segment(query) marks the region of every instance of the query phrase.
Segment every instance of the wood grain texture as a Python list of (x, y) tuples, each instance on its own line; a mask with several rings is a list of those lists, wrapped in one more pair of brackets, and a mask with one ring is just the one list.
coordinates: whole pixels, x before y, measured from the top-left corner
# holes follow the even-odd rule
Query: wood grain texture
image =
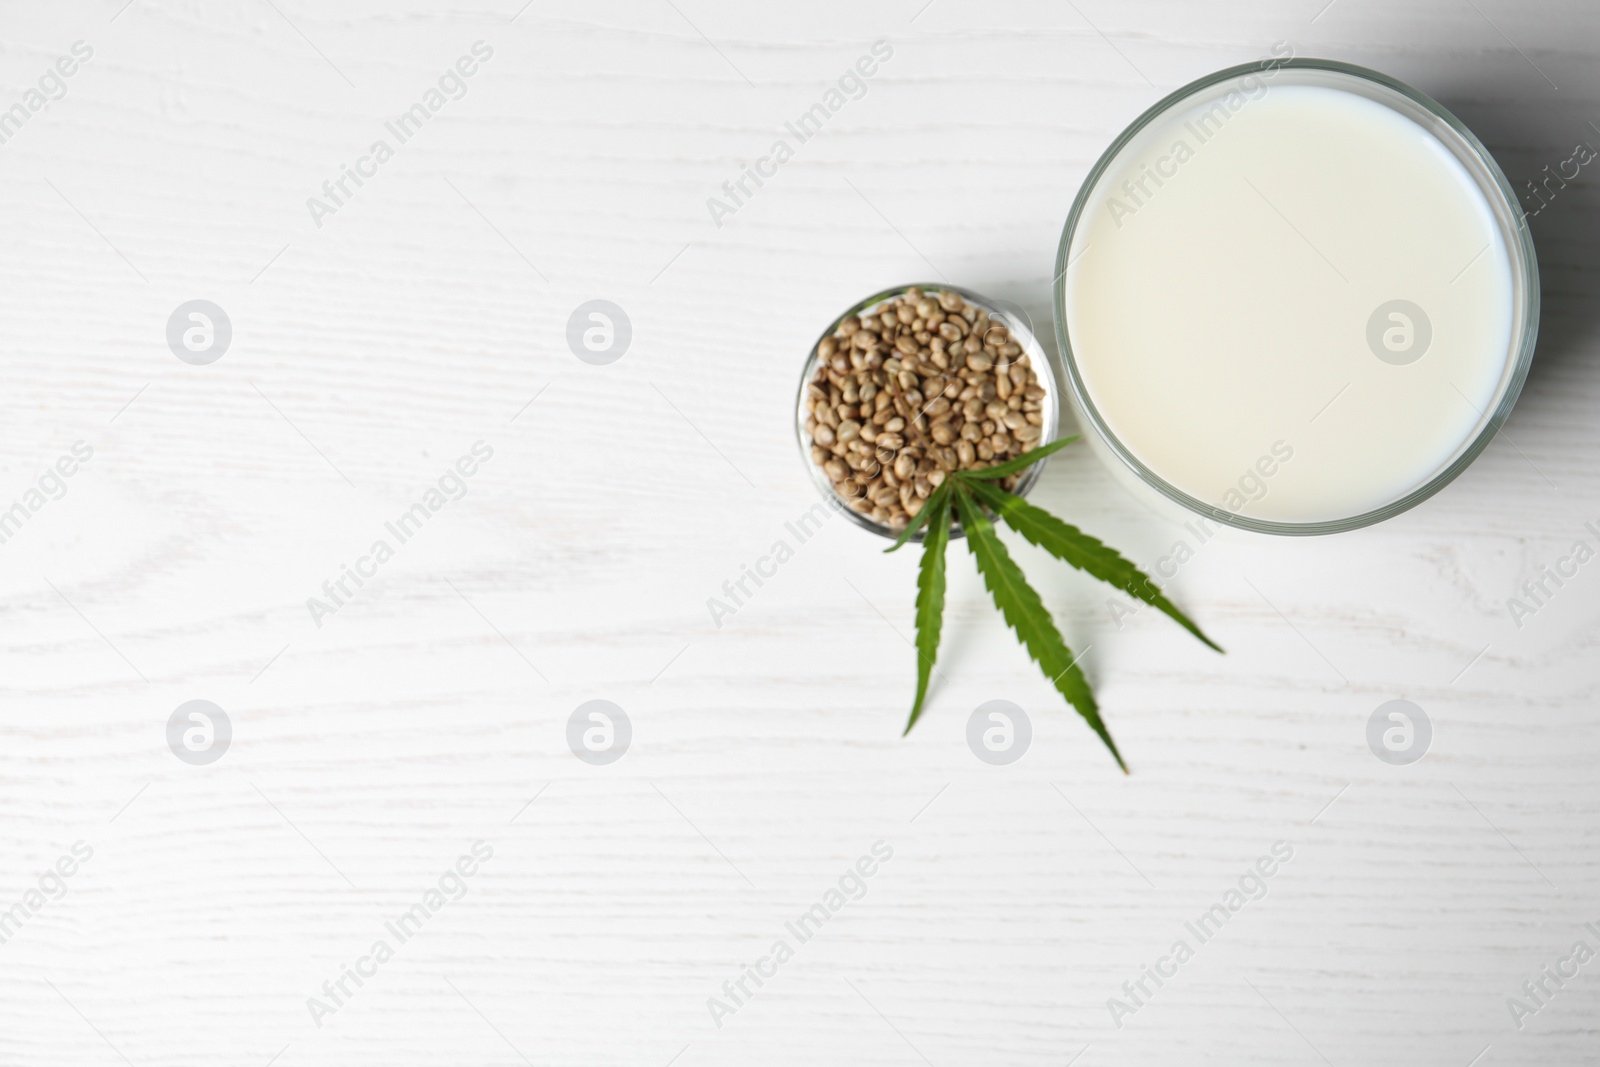
[[(1600, 1001), (1592, 963), (1518, 1031), (1504, 1002), (1600, 921), (1600, 622), (1593, 565), (1518, 629), (1504, 601), (1600, 518), (1599, 202), (1588, 170), (1534, 220), (1546, 307), (1534, 376), (1504, 434), (1454, 486), (1394, 522), (1329, 540), (1214, 539), (1178, 574), (1174, 599), (1230, 651), (1217, 657), (1152, 612), (1117, 624), (1105, 590), (1014, 545), (1084, 663), (1133, 774), (1125, 779), (1002, 629), (961, 546), (953, 547), (942, 673), (921, 725), (906, 739), (914, 561), (833, 520), (720, 628), (705, 605), (816, 502), (789, 423), (802, 352), (838, 309), (884, 284), (941, 277), (1020, 304), (1043, 326), (1059, 229), (1083, 174), (1129, 119), (1194, 76), (1265, 55), (1273, 42), (1382, 69), (1439, 98), (1477, 130), (1518, 185), (1600, 136), (1600, 12), (1587, 0), (1223, 3), (714, 5), (710, 2), (394, 4), (76, 2), (6, 6), (0, 104), (10, 104), (80, 38), (95, 55), (0, 151), (4, 306), (0, 500), (15, 500), (80, 439), (94, 456), (0, 551), (0, 910), (81, 839), (94, 856), (0, 948), (0, 1060), (31, 1064), (935, 1064), (1576, 1064), (1594, 1061)], [(1085, 451), (1053, 461), (1036, 498), (1150, 567), (1185, 533), (1128, 497)], [(878, 38), (895, 48), (877, 77), (720, 229), (704, 204)], [(706, 1006), (879, 839), (895, 850), (852, 902), (719, 1029)], [(1106, 1004), (1281, 839), (1294, 858), (1120, 1030)], [(454, 99), (319, 228), (305, 205), (480, 39), (495, 51)], [(305, 606), (480, 439), (494, 458), (336, 614), (316, 626)], [(306, 1006), (480, 838), (494, 858), (320, 1028)], [(1402, 695), (1427, 709), (1437, 732), (1428, 758), (1406, 769), (1380, 764), (1363, 740), (1374, 707)], [(970, 709), (997, 697), (1027, 708), (1036, 734), (1025, 760), (1003, 769), (975, 761), (963, 738)], [(201, 368), (174, 360), (163, 333), (174, 306), (198, 296), (225, 307), (235, 334), (225, 358)], [(620, 763), (590, 768), (566, 749), (567, 716), (594, 697), (626, 708), (635, 738)], [(635, 333), (623, 360), (592, 368), (566, 350), (568, 314), (597, 296), (625, 307)], [(218, 763), (187, 767), (163, 739), (172, 709), (200, 697), (227, 709), (235, 739)]]

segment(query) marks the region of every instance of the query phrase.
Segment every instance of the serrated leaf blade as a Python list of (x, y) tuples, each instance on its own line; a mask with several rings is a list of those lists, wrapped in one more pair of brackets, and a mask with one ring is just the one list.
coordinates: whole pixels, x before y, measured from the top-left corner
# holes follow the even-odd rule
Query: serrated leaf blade
[(965, 470), (956, 472), (956, 476), (962, 480), (980, 479), (985, 480), (1002, 478), (1021, 471), (1079, 439), (1078, 435), (1073, 435), (1039, 447), (995, 466), (974, 470)]
[(912, 518), (893, 544), (884, 550), (885, 554), (894, 552), (908, 542), (917, 531), (929, 520), (936, 500), (942, 495), (948, 496), (949, 479), (940, 485), (936, 487), (927, 499), (922, 509)]
[(957, 511), (979, 571), (997, 607), (1028, 652), (1056, 688), (1096, 732), (1126, 774), (1127, 768), (1102, 720), (1091, 689), (1071, 650), (1067, 647), (1037, 592), (1030, 586), (998, 537), (991, 521), (968, 492), (966, 484), (960, 484), (954, 496)]
[(970, 490), (1009, 526), (1031, 543), (1080, 570), (1162, 611), (1203, 643), (1219, 652), (1224, 651), (1162, 594), (1151, 578), (1111, 547), (1019, 497), (988, 484), (974, 483)]
[(918, 680), (914, 703), (904, 732), (908, 733), (921, 715), (940, 641), (946, 590), (946, 550), (949, 542), (952, 483), (948, 480), (929, 497), (923, 510), (930, 513), (927, 520), (928, 530), (923, 543), (923, 552), (919, 568), (915, 619)]

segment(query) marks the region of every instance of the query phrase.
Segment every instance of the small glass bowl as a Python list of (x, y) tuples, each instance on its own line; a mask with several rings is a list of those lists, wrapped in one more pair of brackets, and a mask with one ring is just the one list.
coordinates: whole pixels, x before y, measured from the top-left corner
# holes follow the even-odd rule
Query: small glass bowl
[[(1014, 305), (989, 299), (973, 291), (942, 283), (908, 283), (873, 294), (841, 313), (817, 338), (804, 365), (796, 397), (796, 437), (802, 462), (823, 500), (860, 527), (890, 539), (898, 538), (899, 531), (854, 510), (835, 492), (825, 471), (813, 461), (810, 451), (812, 442), (805, 428), (808, 413), (805, 407), (806, 389), (817, 371), (821, 341), (832, 336), (845, 319), (872, 311), (882, 304), (916, 289), (934, 297), (942, 290), (954, 292), (1007, 328), (1013, 340), (1021, 346), (1045, 394), (1041, 401), (1042, 425), (1038, 448), (1057, 438), (1062, 387), (1060, 368), (1039, 343), (1026, 313)], [(1045, 463), (1037, 463), (1023, 472), (1012, 493), (1024, 497), (1037, 481)], [(952, 537), (962, 536), (958, 526), (952, 525)], [(920, 529), (911, 540), (921, 542), (924, 533)]]

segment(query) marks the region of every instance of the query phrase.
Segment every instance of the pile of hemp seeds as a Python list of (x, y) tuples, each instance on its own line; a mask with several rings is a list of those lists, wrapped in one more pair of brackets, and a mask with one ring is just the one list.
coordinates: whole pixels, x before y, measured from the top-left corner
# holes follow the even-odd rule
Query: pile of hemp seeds
[[(1003, 323), (952, 290), (929, 292), (914, 288), (840, 322), (833, 335), (819, 342), (816, 374), (806, 387), (804, 428), (811, 441), (811, 458), (826, 474), (837, 496), (852, 510), (890, 529), (904, 528), (950, 471), (980, 469), (1005, 461), (1041, 444), (1045, 392), (1026, 354)], [(1014, 490), (1019, 474), (1001, 480), (1002, 488)]]

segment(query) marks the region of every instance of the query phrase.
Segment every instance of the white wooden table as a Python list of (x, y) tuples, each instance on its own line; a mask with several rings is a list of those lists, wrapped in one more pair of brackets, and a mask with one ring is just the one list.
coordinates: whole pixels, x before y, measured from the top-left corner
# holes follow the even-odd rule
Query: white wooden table
[[(914, 561), (835, 519), (717, 627), (706, 607), (816, 502), (789, 422), (801, 354), (832, 314), (875, 287), (941, 277), (1020, 304), (1047, 327), (1052, 256), (1076, 186), (1111, 137), (1159, 96), (1213, 69), (1267, 55), (1275, 43), (1380, 68), (1440, 98), (1480, 133), (1518, 186), (1600, 139), (1600, 13), (1589, 0), (1192, 3), (719, 5), (708, 2), (438, 4), (78, 0), (6, 7), (0, 105), (25, 107), (0, 151), (5, 309), (0, 505), (27, 510), (3, 544), (0, 1062), (24, 1064), (935, 1064), (1592, 1064), (1600, 1038), (1600, 963), (1587, 963), (1517, 1028), (1506, 1003), (1581, 940), (1600, 949), (1600, 726), (1600, 563), (1588, 563), (1518, 628), (1505, 602), (1599, 523), (1599, 205), (1588, 169), (1535, 219), (1546, 308), (1536, 369), (1506, 432), (1457, 484), (1399, 520), (1337, 539), (1214, 540), (1180, 571), (1172, 595), (1230, 650), (1218, 658), (1152, 612), (1115, 626), (1104, 589), (1018, 548), (1087, 669), (1134, 774), (1124, 778), (1002, 627), (958, 546), (941, 668), (949, 679), (906, 739)], [(1052, 462), (1036, 498), (1152, 567), (1185, 533), (1129, 499), (1085, 451)], [(1025, 707), (1035, 738), (1019, 763), (988, 767), (966, 747), (967, 716), (991, 698)], [(1422, 762), (1390, 767), (1367, 749), (1368, 716), (1395, 697), (1425, 708), (1435, 735)], [(592, 698), (625, 708), (633, 738), (621, 761), (591, 767), (567, 748), (568, 716)], [(568, 350), (567, 318), (592, 298), (625, 308), (633, 338), (622, 359), (590, 366)], [(167, 318), (193, 298), (215, 302), (233, 326), (222, 358), (193, 366), (168, 349)], [(214, 763), (190, 766), (167, 747), (167, 719), (191, 699), (224, 709), (233, 740)], [(1187, 930), (1280, 840), (1294, 855), (1204, 944)], [(893, 856), (804, 944), (787, 929), (881, 841)], [(893, 51), (804, 144), (785, 131), (880, 39)], [(706, 206), (783, 136), (795, 151), (729, 215)], [(1183, 938), (1194, 954), (1120, 1019), (1107, 1006)], [(782, 939), (795, 951), (747, 999), (722, 992)], [(426, 495), (479, 442), (492, 453), (435, 512)], [(481, 861), (430, 914), (428, 892), (478, 840)], [(322, 590), (350, 565), (373, 575), (334, 604)], [(386, 528), (420, 501), (429, 518), (402, 544)], [(359, 964), (369, 975), (334, 1001), (322, 988)], [(404, 944), (384, 925), (423, 905)], [(369, 175), (331, 203), (345, 164)], [(404, 143), (385, 126), (423, 103)], [(93, 56), (50, 76), (78, 40)]]

